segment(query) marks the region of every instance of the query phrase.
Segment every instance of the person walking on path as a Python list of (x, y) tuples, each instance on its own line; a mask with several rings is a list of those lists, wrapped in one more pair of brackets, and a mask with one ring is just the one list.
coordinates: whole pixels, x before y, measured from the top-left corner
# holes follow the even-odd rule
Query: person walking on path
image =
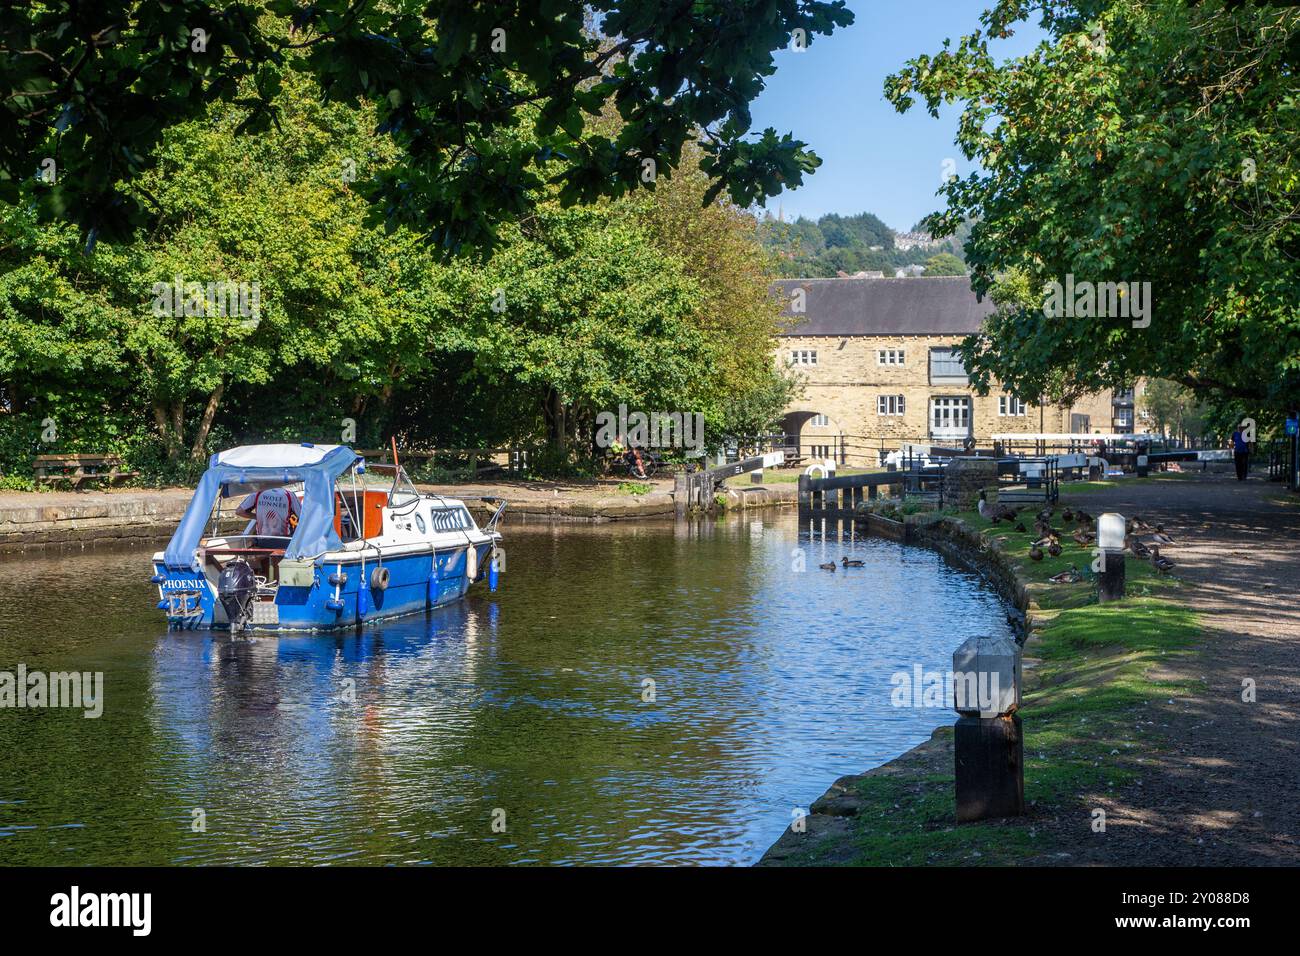
[(1232, 441), (1237, 481), (1246, 481), (1249, 459), (1249, 445), (1242, 435), (1242, 431), (1239, 427), (1232, 434)]

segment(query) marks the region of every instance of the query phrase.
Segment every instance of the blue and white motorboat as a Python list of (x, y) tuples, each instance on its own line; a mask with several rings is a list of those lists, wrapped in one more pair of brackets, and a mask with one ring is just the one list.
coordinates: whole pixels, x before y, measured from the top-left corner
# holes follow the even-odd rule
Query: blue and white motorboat
[[(495, 530), (505, 506), (503, 499), (485, 498), (496, 510), (481, 529), (463, 500), (417, 491), (400, 465), (371, 465), (347, 446), (300, 444), (246, 445), (215, 454), (168, 545), (153, 556), (154, 578), (170, 628), (305, 631), (352, 627), (460, 600), (474, 582), (487, 577), (495, 590), (501, 535)], [(235, 511), (224, 503), (277, 488), (296, 496), (296, 524), (286, 536), (257, 535), (254, 519), (236, 533), (223, 533)]]

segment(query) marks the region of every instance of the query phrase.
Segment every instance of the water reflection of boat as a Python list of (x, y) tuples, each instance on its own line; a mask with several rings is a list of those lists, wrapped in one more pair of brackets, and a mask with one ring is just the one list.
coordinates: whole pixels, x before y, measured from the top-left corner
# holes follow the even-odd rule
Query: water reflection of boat
[[(165, 788), (185, 807), (205, 807), (210, 815), (247, 820), (257, 839), (213, 846), (202, 841), (186, 847), (196, 858), (222, 863), (270, 859), (301, 860), (306, 853), (324, 853), (359, 837), (339, 819), (392, 822), (395, 808), (445, 804), (465, 799), (465, 782), (452, 755), (462, 752), (480, 714), (486, 686), (478, 679), (485, 668), (490, 671), (497, 631), (497, 603), (474, 596), (430, 611), (358, 630), (318, 634), (271, 633), (233, 642), (211, 632), (170, 634), (155, 641), (151, 665), (151, 721), (165, 758), (158, 769)], [(444, 758), (453, 769), (437, 770)]]
[[(400, 465), (367, 465), (363, 458), (346, 446), (282, 444), (241, 447), (215, 454), (166, 550), (153, 555), (154, 581), (170, 627), (191, 629), (324, 630), (397, 616), (459, 600), (473, 582), (488, 576), (495, 587), (497, 523), (506, 503), (495, 498), (496, 512), (480, 529), (462, 500), (417, 491)], [(238, 534), (221, 533), (223, 501), (274, 489), (286, 489), (301, 505), (289, 536), (255, 535), (253, 521)], [(378, 488), (371, 481), (376, 475), (384, 479)]]

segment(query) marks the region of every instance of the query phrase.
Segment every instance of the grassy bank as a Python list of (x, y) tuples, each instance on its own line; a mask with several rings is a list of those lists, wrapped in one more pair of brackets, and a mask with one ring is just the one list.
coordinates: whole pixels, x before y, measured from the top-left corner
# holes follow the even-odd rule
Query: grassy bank
[[(790, 865), (971, 865), (1053, 861), (1061, 828), (1090, 826), (1094, 797), (1135, 781), (1144, 761), (1165, 744), (1148, 712), (1149, 702), (1186, 694), (1189, 688), (1159, 677), (1160, 665), (1172, 656), (1188, 654), (1199, 632), (1198, 620), (1178, 599), (1183, 585), (1174, 577), (1158, 575), (1149, 563), (1128, 559), (1126, 600), (1099, 606), (1090, 570), (1091, 550), (1063, 537), (1063, 555), (1034, 562), (1027, 557), (1033, 535), (991, 526), (972, 511), (935, 520), (955, 520), (984, 533), (985, 540), (1009, 559), (1031, 596), (1034, 630), (1025, 648), (1026, 691), (1022, 698), (1027, 816), (1012, 820), (956, 826), (950, 725), (937, 732), (933, 740), (882, 769), (848, 780), (839, 812), (851, 814), (801, 838), (787, 833), (769, 861)], [(1079, 584), (1053, 584), (1047, 579), (1074, 564), (1085, 576)]]
[[(804, 473), (802, 469), (768, 469), (764, 471), (763, 484), (797, 483), (800, 476)], [(840, 467), (835, 473), (835, 477), (842, 477), (868, 473), (873, 469), (849, 467)], [(749, 482), (748, 474), (728, 480), (736, 482)]]

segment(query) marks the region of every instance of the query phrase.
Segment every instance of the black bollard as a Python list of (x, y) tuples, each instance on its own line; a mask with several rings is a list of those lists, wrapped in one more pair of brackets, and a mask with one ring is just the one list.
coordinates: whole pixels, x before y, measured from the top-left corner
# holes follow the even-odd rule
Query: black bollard
[(1024, 813), (1023, 780), (1023, 751), (1020, 716), (1021, 651), (1012, 638), (981, 636), (965, 640), (953, 654), (954, 709), (960, 714), (954, 729), (955, 790), (958, 823)]
[(1125, 553), (1121, 550), (1105, 550), (1100, 553), (1101, 561), (1100, 570), (1097, 575), (1098, 585), (1098, 602), (1103, 603), (1120, 600), (1125, 597), (1126, 576), (1125, 565)]
[(1136, 469), (1137, 477), (1147, 477), (1149, 473), (1149, 459), (1147, 455), (1143, 454), (1137, 456), (1136, 461)]
[(1012, 714), (990, 718), (963, 716), (957, 720), (954, 733), (956, 815), (958, 823), (993, 818), (1022, 815), (1025, 811), (1023, 781), (1023, 744), (1019, 714)]

